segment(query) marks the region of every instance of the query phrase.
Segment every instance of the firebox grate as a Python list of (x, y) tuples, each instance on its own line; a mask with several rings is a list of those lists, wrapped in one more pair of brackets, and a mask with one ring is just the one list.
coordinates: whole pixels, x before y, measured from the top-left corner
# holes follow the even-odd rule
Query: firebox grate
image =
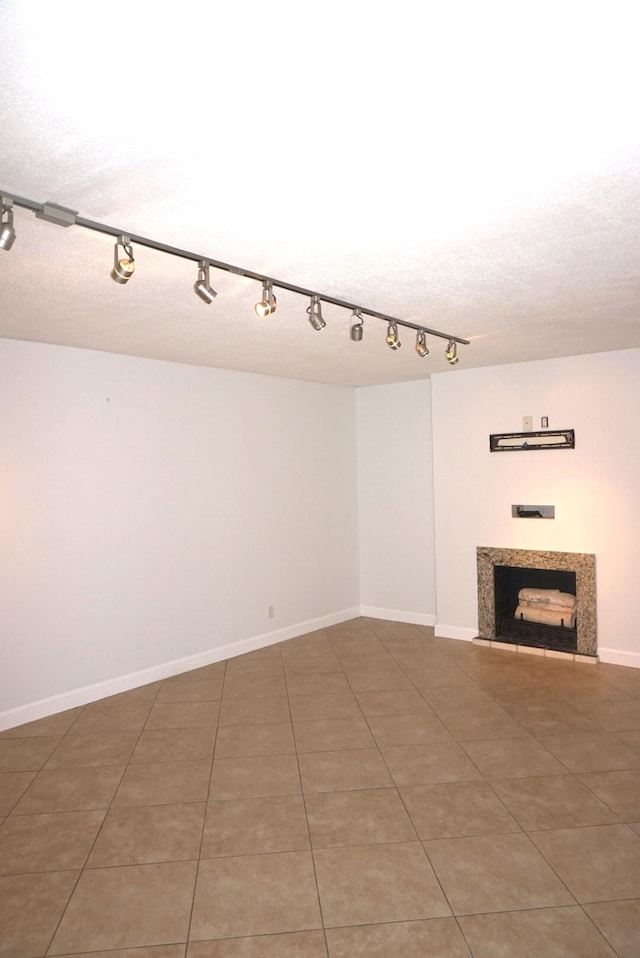
[(499, 615), (496, 633), (496, 640), (509, 640), (519, 644), (560, 651), (577, 651), (577, 623), (575, 628), (559, 627), (535, 623), (505, 615)]

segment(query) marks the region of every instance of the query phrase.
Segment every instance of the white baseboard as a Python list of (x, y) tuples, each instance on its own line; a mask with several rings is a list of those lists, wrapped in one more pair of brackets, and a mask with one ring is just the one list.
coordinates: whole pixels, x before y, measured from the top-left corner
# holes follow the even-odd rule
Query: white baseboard
[(0, 731), (8, 729), (117, 694), (220, 661), (227, 659), (358, 617), (360, 613), (359, 606), (314, 619), (305, 621), (270, 632), (251, 637), (190, 656), (166, 662), (104, 681), (54, 695), (0, 713)]
[(361, 606), (359, 612), (361, 616), (372, 618), (411, 624), (430, 626), (434, 626), (436, 622), (436, 615), (392, 609), (366, 606)]
[(625, 666), (636, 668), (640, 668), (640, 653), (630, 652), (607, 648), (598, 647), (598, 657), (600, 662)]
[(472, 641), (479, 636), (477, 629), (463, 628), (436, 622), (434, 633), (436, 637), (448, 638), (466, 641)]

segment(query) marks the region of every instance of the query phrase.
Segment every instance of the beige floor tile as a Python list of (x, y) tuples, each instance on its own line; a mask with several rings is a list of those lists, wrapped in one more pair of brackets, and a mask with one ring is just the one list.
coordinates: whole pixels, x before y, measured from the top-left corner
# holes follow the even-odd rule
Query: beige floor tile
[(625, 825), (604, 825), (598, 826), (531, 832), (530, 837), (579, 902), (591, 902), (640, 897), (640, 837)]
[(399, 668), (380, 671), (349, 671), (346, 676), (350, 686), (354, 692), (369, 692), (395, 690), (412, 689), (412, 683)]
[(264, 853), (305, 850), (309, 848), (309, 838), (304, 806), (301, 795), (287, 795), (274, 797), (210, 802), (207, 809), (201, 853), (202, 858), (249, 855)]
[(76, 720), (73, 726), (73, 734), (83, 734), (128, 731), (141, 731), (148, 717), (151, 708), (151, 704), (135, 705), (114, 705), (106, 707), (101, 703), (97, 703), (85, 707), (82, 713)]
[(489, 785), (475, 781), (401, 787), (400, 793), (421, 840), (513, 832), (520, 832), (520, 827)]
[(496, 707), (495, 709), (486, 708), (461, 714), (452, 713), (448, 714), (439, 713), (442, 720), (450, 732), (460, 741), (470, 741), (488, 739), (530, 738), (529, 732), (502, 709)]
[(35, 777), (36, 772), (32, 771), (30, 772), (8, 772), (0, 773), (0, 817), (9, 814)]
[(206, 940), (220, 938), (263, 935), (321, 928), (321, 919), (311, 855), (308, 851), (293, 852), (210, 859), (200, 861), (190, 934), (191, 940)]
[(628, 699), (630, 700), (584, 703), (583, 708), (585, 712), (607, 731), (640, 730), (640, 700), (636, 699)]
[(239, 675), (268, 676), (284, 674), (282, 657), (279, 653), (277, 656), (272, 656), (260, 658), (251, 658), (248, 656), (242, 656), (229, 660), (227, 664), (226, 677)]
[(385, 787), (393, 784), (391, 777), (377, 749), (345, 749), (333, 751), (301, 754), (299, 759), (303, 790), (306, 793)]
[(40, 738), (25, 738), (3, 739), (0, 743), (0, 772), (37, 771), (43, 766), (60, 741), (59, 735)]
[(640, 820), (640, 769), (633, 770), (601, 772), (584, 774), (579, 777), (583, 782), (624, 821), (631, 822)]
[(88, 868), (142, 864), (157, 862), (196, 860), (199, 854), (205, 810), (205, 803), (181, 805), (160, 805), (136, 807), (114, 808), (108, 814), (87, 863)]
[(452, 737), (440, 719), (431, 714), (417, 714), (413, 715), (402, 715), (382, 717), (372, 717), (368, 719), (368, 723), (374, 737), (380, 747), (402, 745), (415, 745), (430, 744), (436, 742), (453, 742)]
[(353, 748), (370, 748), (376, 746), (364, 718), (345, 718), (338, 719), (294, 723), (295, 742), (298, 753), (325, 751)]
[(603, 732), (595, 733), (579, 733), (539, 737), (542, 744), (572, 772), (588, 772), (640, 768), (640, 755), (622, 743), (613, 735)]
[(69, 952), (102, 950), (186, 941), (196, 873), (196, 862), (170, 862), (125, 867), (90, 869), (83, 872), (58, 929), (48, 955), (62, 955)]
[(395, 690), (361, 692), (357, 694), (357, 699), (364, 715), (368, 717), (399, 715), (409, 715), (419, 713), (427, 713), (433, 716), (433, 711), (417, 690), (413, 689), (394, 691)]
[(157, 729), (204, 728), (216, 727), (218, 718), (219, 706), (219, 701), (193, 701), (187, 702), (160, 703), (153, 705), (144, 730)]
[(416, 832), (395, 788), (357, 790), (342, 792), (329, 792), (307, 795), (305, 802), (312, 844), (314, 848), (394, 842), (410, 842), (416, 840)]
[(493, 781), (492, 786), (503, 802), (525, 830), (538, 830), (615, 823), (619, 820), (613, 811), (602, 802), (574, 775), (558, 775)]
[(97, 809), (108, 808), (123, 775), (124, 766), (108, 766), (42, 770), (36, 777), (14, 809), (14, 813), (29, 814)]
[(425, 849), (456, 915), (509, 910), (558, 906), (576, 903), (573, 898), (551, 868), (525, 834), (508, 834), (436, 840), (425, 842)]
[(424, 745), (410, 745), (382, 747), (382, 753), (396, 785), (400, 786), (429, 784), (475, 780), (482, 777), (480, 772), (460, 746), (454, 740)]
[(436, 918), (431, 920), (355, 926), (327, 929), (327, 941), (329, 948), (329, 958), (469, 958), (469, 953), (455, 918)]
[(0, 740), (4, 739), (61, 736), (67, 733), (82, 711), (82, 706), (37, 720), (0, 732)]
[(325, 653), (317, 654), (311, 653), (297, 652), (283, 658), (285, 673), (287, 680), (291, 675), (303, 673), (331, 673), (340, 672), (342, 668), (341, 664), (335, 654), (331, 653)]
[(211, 762), (175, 762), (171, 763), (147, 764), (128, 767), (113, 800), (113, 807), (136, 806), (143, 806), (155, 804), (176, 804), (206, 801), (208, 795), (211, 767)]
[(45, 769), (116, 765), (123, 765), (128, 762), (139, 736), (139, 732), (116, 732), (110, 733), (76, 734), (72, 732), (66, 735), (47, 761)]
[(343, 693), (321, 694), (297, 696), (289, 696), (292, 719), (296, 722), (329, 719), (361, 717), (361, 710), (352, 691)]
[(313, 851), (325, 927), (383, 922), (405, 921), (450, 915), (450, 910), (430, 865), (419, 843), (382, 844), (323, 849)]
[(262, 936), (256, 936), (205, 942), (190, 942), (187, 958), (327, 958), (324, 934), (321, 930)]
[(567, 769), (538, 742), (533, 739), (509, 739), (503, 740), (491, 739), (493, 740), (465, 742), (463, 748), (487, 779), (528, 777), (538, 775), (564, 774)]
[(215, 758), (211, 775), (210, 794), (211, 800), (250, 798), (292, 794), (300, 792), (300, 780), (297, 761), (295, 755), (273, 755), (271, 756), (253, 756), (230, 758)]
[(141, 733), (131, 759), (131, 764), (140, 764), (183, 761), (212, 761), (216, 736), (215, 727), (193, 728), (146, 729)]
[(393, 650), (392, 654), (395, 661), (403, 670), (409, 671), (436, 668), (442, 668), (451, 666), (451, 661), (446, 655), (436, 649), (428, 649), (413, 651)]
[(208, 679), (196, 680), (189, 678), (180, 677), (163, 682), (156, 699), (157, 704), (220, 700), (222, 695), (223, 680), (221, 676)]
[(32, 815), (14, 815), (6, 819), (0, 829), (0, 874), (12, 874), (75, 870), (83, 867), (106, 813), (102, 810)]
[(215, 752), (216, 758), (226, 758), (257, 755), (267, 755), (290, 754), (296, 752), (291, 722), (251, 725), (224, 726), (218, 729)]
[(473, 685), (473, 680), (460, 668), (450, 665), (446, 667), (410, 670), (405, 673), (415, 687), (419, 689), (445, 689), (455, 687)]
[(222, 702), (220, 710), (219, 726), (234, 725), (250, 725), (264, 723), (276, 723), (287, 722), (291, 719), (288, 700), (284, 695), (279, 697), (248, 699), (230, 699)]
[(286, 684), (290, 696), (330, 694), (350, 691), (350, 686), (343, 672), (339, 671), (334, 673), (296, 673), (287, 675)]
[(86, 709), (91, 712), (114, 707), (119, 708), (123, 706), (140, 706), (142, 705), (151, 706), (156, 698), (161, 686), (161, 682), (155, 682), (106, 697), (100, 699), (87, 706)]
[(224, 699), (246, 698), (264, 698), (284, 696), (288, 693), (285, 680), (283, 675), (257, 676), (237, 674), (226, 677), (224, 685)]
[(637, 958), (639, 952), (640, 934), (640, 898), (629, 901), (605, 902), (585, 906), (585, 910), (610, 944), (614, 948), (618, 958)]
[(528, 731), (537, 736), (543, 736), (576, 732), (597, 732), (602, 730), (584, 713), (566, 703), (540, 700), (535, 702), (522, 702), (504, 706), (511, 716), (523, 725)]
[(121, 949), (96, 952), (94, 951), (90, 952), (75, 953), (71, 955), (59, 956), (59, 958), (185, 958), (186, 948), (186, 944), (174, 944), (128, 949)]
[(373, 652), (364, 650), (341, 653), (338, 654), (340, 666), (345, 672), (376, 671), (384, 671), (396, 669), (398, 667), (396, 662), (393, 657), (383, 650), (379, 652)]
[(621, 731), (616, 733), (616, 737), (622, 742), (640, 754), (640, 731), (631, 731)]
[(73, 890), (78, 877), (78, 871), (46, 873), (0, 877), (0, 955), (4, 958), (40, 958), (46, 954), (49, 944)]
[(606, 942), (580, 907), (570, 907), (537, 909), (533, 911), (520, 911), (464, 917), (460, 919), (460, 925), (475, 958), (537, 958), (541, 956), (562, 956), (568, 958), (617, 958)]

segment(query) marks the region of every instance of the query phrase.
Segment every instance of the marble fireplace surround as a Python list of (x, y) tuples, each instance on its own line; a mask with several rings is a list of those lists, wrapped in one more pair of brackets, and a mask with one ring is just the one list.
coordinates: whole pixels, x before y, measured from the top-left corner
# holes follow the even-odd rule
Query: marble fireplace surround
[(501, 566), (566, 571), (576, 573), (577, 620), (577, 654), (595, 656), (597, 651), (596, 585), (595, 576), (595, 554), (511, 549), (507, 548), (477, 547), (478, 616), (479, 638), (489, 640), (495, 640), (495, 600), (494, 567)]

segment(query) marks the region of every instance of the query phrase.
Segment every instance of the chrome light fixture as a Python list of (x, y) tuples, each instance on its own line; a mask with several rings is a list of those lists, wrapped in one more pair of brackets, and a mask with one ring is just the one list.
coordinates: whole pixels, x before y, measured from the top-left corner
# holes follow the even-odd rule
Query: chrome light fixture
[(415, 348), (418, 355), (423, 358), (429, 355), (429, 349), (427, 345), (426, 338), (426, 332), (423, 330), (418, 330), (416, 337), (416, 343)]
[(452, 340), (448, 343), (445, 354), (448, 364), (455, 365), (460, 361), (457, 355), (457, 345), (455, 341)]
[(13, 245), (16, 237), (16, 233), (13, 224), (13, 199), (3, 196), (1, 199), (0, 224), (0, 249), (9, 251)]
[(194, 285), (194, 290), (197, 296), (207, 304), (211, 304), (218, 293), (210, 285), (209, 269), (210, 267), (207, 261), (203, 260), (198, 263), (198, 278)]
[(396, 322), (391, 321), (388, 326), (386, 338), (386, 343), (391, 349), (396, 350), (400, 348), (402, 344), (399, 339)]
[[(123, 284), (127, 283), (133, 274), (135, 269), (135, 263), (130, 238), (126, 236), (121, 235), (116, 242), (114, 249), (114, 265), (110, 275), (113, 280), (119, 284)], [(119, 250), (120, 246), (124, 252), (125, 256), (121, 256)]]
[(360, 342), (363, 338), (363, 321), (361, 311), (355, 308), (352, 312), (352, 319), (350, 329), (350, 337), (353, 342)]
[(263, 281), (262, 300), (255, 304), (255, 311), (258, 316), (262, 318), (270, 316), (276, 311), (277, 305), (277, 301), (273, 291), (273, 287), (270, 281)]
[(322, 316), (320, 296), (314, 294), (311, 298), (311, 303), (307, 310), (309, 322), (316, 331), (322, 330), (327, 324)]

